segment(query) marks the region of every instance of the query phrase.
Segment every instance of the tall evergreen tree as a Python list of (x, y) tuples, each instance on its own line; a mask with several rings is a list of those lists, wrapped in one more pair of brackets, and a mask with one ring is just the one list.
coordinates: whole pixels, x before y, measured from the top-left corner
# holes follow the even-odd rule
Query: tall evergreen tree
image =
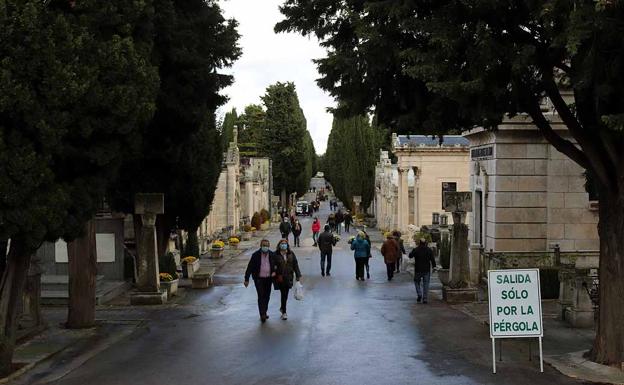
[(264, 144), (268, 155), (272, 158), (274, 186), (275, 191), (280, 194), (283, 205), (289, 194), (296, 192), (300, 194), (306, 191), (311, 177), (312, 168), (307, 166), (311, 161), (310, 157), (313, 152), (313, 146), (307, 132), (305, 117), (300, 106), (295, 86), (292, 82), (284, 83), (279, 82), (268, 87), (265, 94), (262, 98), (266, 108), (266, 140)]
[(150, 63), (152, 41), (149, 33), (153, 11), (148, 2), (132, 2), (113, 0), (102, 4), (94, 0), (79, 1), (73, 7), (36, 0), (4, 1), (0, 9), (0, 55), (3, 59), (0, 80), (0, 211), (0, 239), (11, 239), (7, 262), (0, 281), (0, 375), (9, 374), (14, 347), (18, 299), (21, 295), (31, 256), (44, 241), (56, 241), (60, 236), (70, 241), (85, 234), (85, 223), (92, 218), (110, 180), (115, 178), (120, 165), (139, 145), (142, 129), (154, 112), (154, 100), (158, 85), (157, 69)]
[(238, 123), (239, 117), (235, 108), (234, 107), (231, 111), (226, 113), (223, 119), (221, 126), (222, 147), (224, 151), (228, 148), (229, 144), (233, 139), (233, 132), (234, 128)]

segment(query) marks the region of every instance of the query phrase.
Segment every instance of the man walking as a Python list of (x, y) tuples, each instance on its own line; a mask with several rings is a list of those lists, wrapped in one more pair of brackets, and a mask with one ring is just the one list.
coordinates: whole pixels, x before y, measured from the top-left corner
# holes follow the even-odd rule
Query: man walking
[[(318, 238), (318, 246), (320, 251), (321, 259), (320, 266), (321, 264), (321, 276), (331, 276), (330, 272), (331, 268), (333, 246), (336, 244), (336, 240), (334, 236), (330, 231), (330, 226), (325, 224), (324, 231)], [(327, 259), (327, 267), (325, 263)]]
[(386, 239), (383, 244), (380, 251), (383, 257), (384, 257), (384, 261), (387, 267), (387, 277), (388, 281), (391, 281), (394, 275), (395, 269), (395, 264), (397, 260), (400, 253), (400, 247), (398, 243), (391, 232), (386, 234)]
[(408, 258), (414, 258), (414, 281), (418, 297), (416, 302), (420, 303), (427, 304), (431, 270), (436, 268), (436, 264), (432, 250), (428, 247), (425, 239), (421, 238), (418, 246), (411, 251)]
[(280, 223), (279, 229), (281, 234), (281, 238), (287, 240), (288, 236), (292, 229), (290, 224), (289, 221), (288, 217), (287, 217), (283, 219), (282, 223)]
[(336, 230), (337, 234), (341, 235), (341, 229), (342, 223), (344, 220), (344, 216), (341, 210), (338, 210), (335, 216), (336, 226)]
[(353, 219), (351, 214), (348, 210), (344, 216), (345, 230), (347, 233), (350, 232), (350, 227), (353, 221)]
[(249, 276), (253, 278), (258, 298), (258, 308), (261, 322), (264, 323), (269, 317), (267, 313), (272, 286), (272, 280), (276, 275), (278, 263), (276, 255), (270, 249), (270, 244), (268, 240), (263, 239), (260, 245), (260, 249), (253, 253), (246, 269), (244, 281), (244, 286), (248, 288), (249, 282)]

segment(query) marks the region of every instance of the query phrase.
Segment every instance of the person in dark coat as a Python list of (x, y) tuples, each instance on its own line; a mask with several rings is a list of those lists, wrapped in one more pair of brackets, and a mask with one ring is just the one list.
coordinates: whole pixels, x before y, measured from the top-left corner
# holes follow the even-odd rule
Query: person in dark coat
[(279, 228), (281, 235), (282, 239), (288, 239), (288, 237), (292, 229), (288, 218), (286, 216), (280, 224)]
[(397, 241), (399, 245), (400, 251), (396, 263), (396, 272), (399, 273), (400, 271), (400, 266), (402, 265), (403, 255), (406, 254), (406, 249), (405, 249), (403, 240), (401, 237), (401, 233), (398, 231), (394, 231), (393, 234), (394, 237)]
[(294, 241), (294, 246), (296, 247), (300, 247), (300, 236), (302, 232), (302, 227), (298, 219), (295, 219), (294, 226), (293, 224), (292, 230)]
[(364, 267), (366, 262), (368, 258), (371, 253), (371, 247), (370, 243), (366, 240), (364, 232), (360, 231), (356, 237), (351, 243), (351, 248), (354, 252), (354, 256), (356, 268), (356, 280), (360, 280), (364, 281)]
[(293, 277), (299, 282), (302, 276), (296, 256), (290, 248), (287, 239), (283, 239), (279, 241), (276, 252), (278, 264), (278, 268), (277, 270), (279, 278), (275, 281), (274, 286), (275, 290), (279, 290), (281, 293), (281, 302), (280, 311), (282, 320), (287, 320), (287, 303), (289, 291), (293, 286)]
[(384, 261), (387, 266), (387, 276), (388, 282), (392, 280), (395, 270), (395, 264), (397, 260), (400, 253), (400, 247), (397, 241), (392, 234), (387, 234), (386, 239), (383, 244), (380, 250), (381, 253), (384, 258)]
[[(321, 276), (331, 276), (330, 272), (331, 268), (333, 246), (337, 245), (336, 244), (336, 240), (333, 234), (331, 233), (329, 225), (325, 225), (324, 229), (325, 231), (319, 235), (318, 240), (318, 246), (320, 251), (321, 259), (320, 266), (321, 264)], [(325, 263), (327, 259), (327, 267), (325, 270)]]
[(346, 232), (350, 232), (350, 227), (353, 222), (353, 218), (350, 212), (347, 211), (344, 216), (345, 230)]
[(417, 302), (425, 304), (427, 303), (431, 270), (436, 268), (436, 263), (433, 255), (433, 251), (428, 247), (425, 239), (421, 238), (418, 246), (411, 251), (409, 255), (410, 259), (414, 258), (414, 281), (418, 297), (417, 298)]
[(263, 239), (260, 245), (260, 249), (253, 253), (246, 269), (244, 280), (244, 286), (248, 288), (250, 275), (253, 278), (258, 297), (258, 306), (261, 322), (265, 322), (269, 317), (267, 314), (271, 291), (271, 286), (273, 278), (277, 276), (278, 262), (277, 257), (270, 249), (270, 244), (268, 240)]
[(337, 234), (341, 234), (341, 229), (342, 223), (344, 220), (344, 216), (341, 210), (338, 210), (335, 216), (336, 226), (336, 230)]
[[(372, 252), (371, 254), (370, 251), (368, 256), (364, 262), (365, 272), (366, 270), (367, 279), (370, 279), (370, 260), (372, 257)], [(369, 246), (373, 246), (371, 242), (370, 237), (365, 230), (361, 230), (364, 234), (364, 239), (368, 242)]]
[(334, 214), (333, 213), (328, 216), (327, 224), (330, 226), (330, 230), (333, 232), (336, 231), (336, 219)]

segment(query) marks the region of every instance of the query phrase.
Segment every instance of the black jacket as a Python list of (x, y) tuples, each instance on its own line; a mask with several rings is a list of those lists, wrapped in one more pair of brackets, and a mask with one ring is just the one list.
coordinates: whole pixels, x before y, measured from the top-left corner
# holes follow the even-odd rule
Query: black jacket
[(292, 228), (292, 232), (294, 236), (300, 236), (302, 229), (301, 224), (295, 224)]
[(290, 223), (291, 222), (285, 222), (285, 221), (280, 224), (279, 229), (282, 234), (288, 234), (290, 233), (292, 229)]
[(431, 269), (436, 267), (436, 263), (433, 255), (433, 251), (429, 247), (425, 245), (419, 245), (410, 252), (409, 257), (414, 259), (415, 272), (422, 273), (428, 273)]
[(336, 241), (333, 234), (329, 231), (325, 231), (319, 235), (317, 243), (319, 248), (321, 252), (332, 252), (333, 245), (334, 247), (336, 243)]
[(298, 261), (295, 254), (291, 250), (286, 256), (286, 261), (281, 254), (277, 253), (275, 254), (277, 262), (278, 269), (277, 273), (281, 275), (283, 280), (281, 283), (274, 282), (274, 286), (275, 290), (279, 290), (281, 288), (293, 288), (293, 277), (295, 277), (298, 281), (301, 277), (301, 272), (299, 268)]
[[(249, 281), (250, 275), (255, 281), (258, 277), (260, 272), (261, 262), (261, 250), (259, 249), (253, 253), (247, 267), (245, 274), (245, 281)], [(277, 257), (273, 251), (269, 251), (270, 271), (271, 275), (278, 270), (278, 263)]]

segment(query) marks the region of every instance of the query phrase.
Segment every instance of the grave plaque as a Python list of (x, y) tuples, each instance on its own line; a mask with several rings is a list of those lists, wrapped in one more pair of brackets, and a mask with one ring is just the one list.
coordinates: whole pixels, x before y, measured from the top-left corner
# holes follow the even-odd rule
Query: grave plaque
[(444, 192), (442, 205), (443, 210), (451, 212), (472, 212), (472, 192)]

